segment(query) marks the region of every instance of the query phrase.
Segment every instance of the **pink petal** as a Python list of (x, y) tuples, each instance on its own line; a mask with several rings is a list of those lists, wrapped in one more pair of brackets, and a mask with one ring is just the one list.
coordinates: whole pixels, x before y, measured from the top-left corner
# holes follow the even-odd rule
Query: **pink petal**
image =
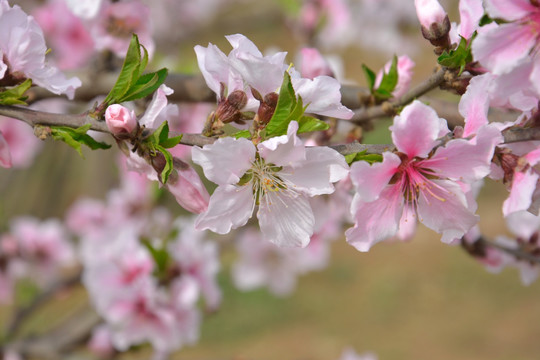
[(489, 92), (486, 90), (490, 88), (490, 86), (493, 76), (487, 72), (486, 74), (472, 78), (465, 93), (462, 97), (459, 104), (459, 112), (465, 119), (465, 124), (463, 136), (465, 138), (475, 134), (480, 127), (488, 123), (487, 113), (489, 108)]
[(531, 4), (531, 0), (485, 0), (486, 9), (488, 14), (493, 18), (499, 18), (510, 21), (519, 19), (523, 18), (533, 12), (539, 12), (538, 8)]
[(479, 133), (475, 139), (469, 141), (462, 139), (455, 139), (450, 141), (443, 147), (438, 148), (435, 153), (430, 159), (421, 161), (422, 167), (432, 170), (435, 174), (439, 174), (449, 178), (470, 182), (478, 180), (486, 176), (490, 173), (490, 166), (494, 151), (496, 145), (502, 141), (502, 137), (500, 131), (495, 127), (487, 125), (479, 130)]
[(460, 35), (467, 39), (471, 39), (472, 35), (477, 28), (479, 24), (480, 20), (484, 14), (484, 10), (481, 1), (475, 0), (459, 0), (459, 9), (461, 22), (460, 27)]
[(291, 193), (283, 192), (267, 192), (260, 205), (257, 215), (262, 234), (264, 239), (282, 247), (303, 247), (307, 246), (313, 233), (314, 225), (315, 222), (313, 213), (307, 197), (300, 195), (294, 197)]
[(167, 106), (168, 101), (167, 96), (172, 94), (173, 90), (162, 84), (154, 94), (152, 100), (143, 116), (139, 121), (139, 125), (147, 127), (145, 128), (155, 129), (160, 126), (156, 121), (160, 112)]
[(366, 202), (370, 202), (377, 199), (382, 191), (388, 184), (390, 180), (397, 171), (401, 161), (397, 155), (386, 151), (383, 155), (383, 162), (370, 165), (364, 161), (360, 161), (356, 162), (351, 165), (350, 176), (360, 200)]
[(423, 224), (437, 232), (443, 234), (441, 241), (447, 243), (451, 243), (455, 238), (460, 238), (472, 228), (478, 221), (479, 217), (472, 212), (467, 203), (466, 197), (459, 185), (453, 182), (444, 180), (432, 180), (430, 189), (422, 191), (418, 199), (418, 205), (417, 209), (419, 219)]
[(367, 252), (375, 244), (391, 237), (397, 233), (400, 220), (402, 216), (403, 208), (403, 198), (398, 186), (389, 186), (382, 191), (378, 199), (372, 202), (361, 202), (359, 196), (355, 195), (351, 209), (355, 222), (354, 227), (347, 230), (345, 234), (347, 242), (362, 252)]
[(390, 127), (393, 141), (399, 151), (405, 153), (409, 158), (420, 157), (427, 157), (429, 153), (438, 143), (437, 139), (442, 132), (448, 132), (434, 110), (430, 107), (416, 100), (404, 108), (400, 115), (394, 117), (394, 124)]
[(531, 206), (532, 200), (532, 196), (536, 188), (539, 178), (539, 174), (529, 169), (525, 172), (514, 172), (512, 185), (509, 196), (503, 203), (503, 213), (505, 217), (512, 213), (518, 211), (526, 210)]
[(252, 142), (244, 138), (236, 139), (228, 137), (221, 138), (212, 144), (206, 145), (202, 148), (192, 147), (192, 158), (193, 162), (201, 166), (206, 177), (211, 181), (219, 185), (232, 184), (236, 184), (248, 169), (251, 168), (251, 164), (255, 159), (255, 148)]
[(250, 184), (240, 187), (229, 185), (218, 186), (211, 196), (207, 211), (199, 215), (196, 220), (195, 227), (198, 230), (204, 230), (208, 229), (219, 234), (225, 234), (236, 228), (245, 225), (251, 216), (254, 208), (254, 201), (253, 192)]
[(536, 34), (534, 27), (516, 23), (508, 23), (501, 25), (486, 32), (481, 32), (474, 41), (472, 47), (472, 51), (475, 59), (488, 69), (497, 75), (504, 74), (509, 72), (521, 63), (522, 60), (529, 56), (530, 51), (536, 43)]
[(178, 203), (185, 209), (193, 213), (199, 214), (200, 213), (207, 210), (210, 196), (196, 171), (193, 168), (189, 167), (177, 171), (178, 179), (171, 179), (167, 182), (166, 187), (175, 197)]

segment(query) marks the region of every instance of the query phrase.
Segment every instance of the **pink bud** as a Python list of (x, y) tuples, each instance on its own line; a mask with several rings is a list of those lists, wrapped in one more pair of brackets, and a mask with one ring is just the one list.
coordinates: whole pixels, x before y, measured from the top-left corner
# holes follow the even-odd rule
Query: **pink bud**
[(130, 134), (136, 129), (137, 125), (137, 119), (134, 111), (130, 110), (123, 106), (118, 104), (113, 104), (106, 109), (105, 115), (105, 119), (108, 127), (111, 132), (115, 135), (126, 133)]
[(450, 29), (450, 23), (446, 12), (437, 0), (415, 0), (415, 4), (417, 15), (422, 27), (422, 33), (424, 37), (432, 42), (446, 38)]
[(197, 214), (207, 210), (209, 201), (209, 195), (197, 172), (187, 164), (182, 162), (182, 166), (178, 171), (178, 177), (170, 177), (166, 185), (167, 189), (174, 195), (178, 203), (184, 208), (189, 211)]

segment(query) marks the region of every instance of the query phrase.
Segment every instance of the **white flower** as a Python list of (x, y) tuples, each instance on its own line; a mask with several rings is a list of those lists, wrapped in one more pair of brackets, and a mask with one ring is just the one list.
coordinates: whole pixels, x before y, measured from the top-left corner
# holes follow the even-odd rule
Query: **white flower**
[(227, 233), (232, 229), (245, 225), (251, 216), (256, 205), (260, 205), (257, 214), (263, 238), (281, 246), (299, 246), (304, 247), (308, 244), (314, 229), (314, 216), (309, 201), (309, 197), (333, 193), (334, 189), (332, 183), (340, 180), (348, 175), (348, 167), (343, 156), (332, 149), (324, 147), (306, 148), (296, 134), (299, 124), (293, 121), (289, 125), (287, 135), (271, 138), (255, 146), (252, 142), (246, 139), (223, 138), (218, 140), (213, 144), (192, 150), (193, 161), (202, 166), (206, 177), (219, 185), (211, 197), (208, 209), (197, 218), (196, 229), (208, 229), (221, 234)]

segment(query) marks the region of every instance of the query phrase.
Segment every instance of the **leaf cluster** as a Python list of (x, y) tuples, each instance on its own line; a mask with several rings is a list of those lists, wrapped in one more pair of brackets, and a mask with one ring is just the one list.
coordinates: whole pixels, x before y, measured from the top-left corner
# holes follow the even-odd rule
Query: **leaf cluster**
[(380, 85), (375, 89), (376, 76), (375, 72), (368, 67), (364, 64), (362, 64), (362, 69), (367, 80), (370, 92), (377, 102), (385, 101), (393, 97), (392, 93), (397, 85), (398, 81), (398, 72), (397, 67), (398, 59), (396, 55), (394, 55), (390, 68), (388, 72), (383, 72), (383, 76)]

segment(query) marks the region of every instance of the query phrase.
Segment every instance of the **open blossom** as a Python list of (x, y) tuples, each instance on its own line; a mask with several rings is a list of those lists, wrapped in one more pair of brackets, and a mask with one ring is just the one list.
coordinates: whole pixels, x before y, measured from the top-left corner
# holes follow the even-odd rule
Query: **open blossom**
[(401, 116), (396, 116), (392, 128), (392, 138), (399, 153), (383, 152), (383, 161), (370, 166), (367, 162), (361, 161), (354, 163), (351, 168), (351, 179), (357, 191), (351, 208), (356, 224), (346, 232), (347, 241), (361, 251), (368, 251), (372, 245), (395, 235), (400, 228), (400, 223), (419, 220), (431, 229), (443, 234), (442, 241), (448, 243), (463, 236), (479, 219), (474, 213), (476, 206), (473, 198), (468, 192), (471, 183), (489, 174), (494, 148), (501, 140), (500, 132), (493, 127), (485, 126), (472, 140), (456, 139), (448, 141), (444, 147), (435, 148), (441, 143), (438, 139), (449, 133), (445, 120), (439, 118), (434, 110), (418, 101), (414, 102), (402, 110)]
[(58, 69), (50, 66), (45, 61), (45, 55), (47, 50), (42, 31), (34, 19), (23, 12), (19, 6), (10, 7), (7, 0), (0, 0), (0, 50), (1, 54), (0, 61), (0, 80), (11, 76), (16, 81), (21, 81), (27, 78), (32, 79), (33, 83), (46, 89), (56, 94), (66, 94), (69, 99), (73, 98), (75, 89), (82, 85), (78, 78), (67, 79)]
[(252, 41), (242, 34), (225, 36), (234, 49), (227, 56), (213, 44), (209, 44), (207, 48), (200, 46), (195, 47), (199, 67), (207, 84), (218, 96), (218, 102), (221, 92), (221, 83), (225, 86), (229, 94), (236, 90), (245, 91), (248, 100), (244, 110), (257, 111), (259, 104), (252, 94), (250, 88), (257, 90), (263, 96), (278, 91), (282, 83), (284, 72), (288, 70), (290, 74), (293, 87), (297, 95), (301, 96), (305, 105), (308, 105), (305, 112), (348, 119), (352, 116), (353, 112), (341, 104), (340, 84), (337, 80), (328, 76), (318, 76), (312, 79), (302, 78), (299, 72), (285, 64), (285, 51), (264, 57)]
[[(65, 0), (54, 0), (38, 8), (33, 14), (36, 20), (41, 27), (48, 41), (51, 46), (56, 65), (61, 69), (76, 69), (85, 65), (94, 52), (94, 43), (92, 38), (81, 18), (72, 13), (67, 5)], [(81, 4), (85, 1), (79, 1)]]
[(102, 50), (106, 49), (110, 50), (120, 57), (124, 57), (128, 49), (133, 33), (137, 34), (141, 44), (146, 48), (150, 57), (152, 57), (155, 49), (155, 44), (151, 36), (150, 11), (148, 7), (138, 0), (129, 0), (120, 2), (111, 2), (107, 1), (103, 3), (99, 14), (92, 24), (91, 32), (97, 50)]
[(202, 149), (194, 148), (192, 152), (194, 162), (202, 166), (206, 177), (218, 185), (210, 199), (208, 209), (197, 218), (196, 227), (200, 229), (208, 229), (221, 234), (227, 233), (232, 229), (245, 225), (253, 213), (255, 206), (260, 205), (257, 214), (263, 238), (281, 246), (306, 246), (314, 230), (314, 216), (309, 201), (309, 197), (332, 193), (334, 189), (332, 183), (342, 179), (348, 174), (348, 167), (343, 156), (332, 149), (323, 147), (313, 148), (306, 148), (296, 134), (299, 124), (293, 120), (289, 125), (287, 135), (271, 138), (255, 146), (252, 142), (246, 139), (222, 138), (210, 145), (205, 145)]
[(540, 6), (535, 2), (527, 0), (486, 0), (485, 3), (487, 12), (490, 17), (503, 19), (508, 22), (499, 25), (491, 24), (485, 29), (481, 28), (477, 37), (473, 43), (472, 50), (475, 60), (492, 72), (497, 75), (508, 73), (525, 62), (533, 61), (538, 64), (538, 59), (535, 49), (539, 46), (538, 33), (540, 26)]

